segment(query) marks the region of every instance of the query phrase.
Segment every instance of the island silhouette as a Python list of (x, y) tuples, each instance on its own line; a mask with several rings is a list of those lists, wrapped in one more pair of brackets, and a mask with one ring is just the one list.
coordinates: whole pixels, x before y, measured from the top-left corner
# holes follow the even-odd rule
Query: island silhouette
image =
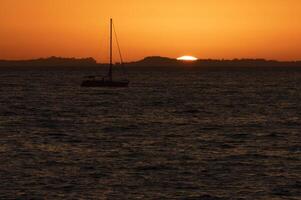
[[(301, 61), (283, 61), (260, 59), (234, 59), (230, 60), (222, 59), (200, 59), (196, 61), (180, 61), (176, 59), (172, 58), (157, 56), (150, 56), (138, 61), (129, 62), (125, 62), (126, 67), (141, 68), (165, 68), (176, 67), (181, 68), (181, 67), (204, 68), (251, 68), (264, 68), (287, 67), (301, 67)], [(74, 68), (78, 69), (87, 68), (93, 68), (105, 67), (109, 65), (108, 63), (98, 63), (95, 59), (91, 57), (87, 58), (69, 58), (57, 57), (53, 56), (48, 58), (43, 58), (28, 60), (0, 60), (0, 68), (6, 68), (10, 69), (19, 68), (17, 69), (37, 68), (41, 69), (45, 68), (49, 69)], [(120, 65), (120, 63), (116, 63), (115, 65)]]

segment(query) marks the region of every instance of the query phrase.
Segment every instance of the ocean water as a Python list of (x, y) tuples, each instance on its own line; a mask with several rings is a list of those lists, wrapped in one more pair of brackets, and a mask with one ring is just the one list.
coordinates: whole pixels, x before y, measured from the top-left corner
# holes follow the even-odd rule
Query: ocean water
[(269, 70), (211, 70), (177, 69), (129, 70), (131, 85), (125, 89), (79, 88), (83, 76), (94, 74), (92, 70), (0, 70), (0, 199), (192, 199), (214, 200), (237, 199), (243, 200), (266, 199), (301, 199), (301, 69), (283, 69)]

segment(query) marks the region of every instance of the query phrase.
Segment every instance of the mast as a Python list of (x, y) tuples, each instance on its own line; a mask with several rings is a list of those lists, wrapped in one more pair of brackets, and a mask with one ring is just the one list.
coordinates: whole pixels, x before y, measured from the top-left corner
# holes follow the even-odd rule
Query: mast
[(112, 29), (113, 21), (111, 17), (110, 22), (110, 63), (109, 74), (109, 78), (111, 82), (112, 80), (112, 71), (113, 63), (112, 58), (113, 60), (112, 55), (113, 57), (112, 52)]

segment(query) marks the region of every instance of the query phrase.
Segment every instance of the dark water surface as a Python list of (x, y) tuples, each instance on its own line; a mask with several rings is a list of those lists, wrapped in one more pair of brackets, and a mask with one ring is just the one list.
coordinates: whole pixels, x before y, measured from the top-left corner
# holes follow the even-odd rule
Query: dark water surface
[(187, 69), (188, 70), (162, 70), (144, 71), (132, 70), (130, 74), (132, 83), (128, 89), (94, 89), (80, 88), (81, 77), (92, 73), (91, 71), (61, 70), (0, 70), (0, 199), (202, 199), (206, 200), (227, 199), (301, 199), (301, 70), (263, 70), (207, 71)]

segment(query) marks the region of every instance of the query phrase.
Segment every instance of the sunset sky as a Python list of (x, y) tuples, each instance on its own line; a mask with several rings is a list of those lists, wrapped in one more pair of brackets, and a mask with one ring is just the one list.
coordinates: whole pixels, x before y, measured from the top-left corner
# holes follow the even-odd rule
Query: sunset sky
[(262, 58), (284, 60), (301, 60), (301, 0), (295, 0), (164, 0), (153, 0), (149, 1), (137, 0), (0, 0), (0, 59), (27, 59), (52, 56), (73, 57), (93, 57), (100, 62), (107, 62), (109, 55), (108, 49), (109, 45), (109, 21), (110, 17), (114, 18), (122, 50), (126, 61), (138, 60), (146, 56), (157, 55), (175, 58), (184, 55), (191, 55), (201, 58), (216, 58), (220, 59), (245, 58)]

